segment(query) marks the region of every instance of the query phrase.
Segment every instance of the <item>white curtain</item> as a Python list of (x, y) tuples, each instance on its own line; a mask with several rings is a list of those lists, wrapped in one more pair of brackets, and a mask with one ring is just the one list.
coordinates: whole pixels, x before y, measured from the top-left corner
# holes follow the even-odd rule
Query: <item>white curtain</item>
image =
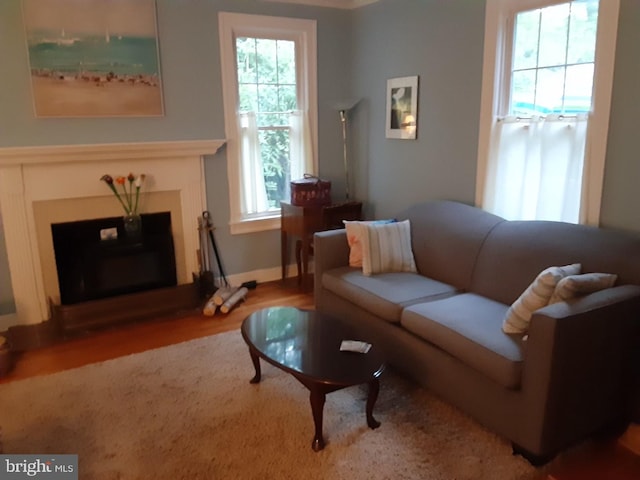
[(255, 112), (238, 113), (239, 129), (240, 164), (241, 200), (241, 212), (244, 216), (264, 212), (268, 210), (268, 203), (260, 150), (260, 146), (256, 116)]
[(588, 115), (566, 117), (559, 114), (522, 120), (517, 117), (507, 117), (495, 122), (492, 134), (485, 187), (483, 208), (510, 220), (548, 220), (578, 223), (580, 219), (580, 210)]
[(305, 173), (316, 175), (310, 125), (307, 112), (298, 110), (291, 112), (289, 121), (290, 127), (290, 142), (291, 180), (302, 179)]

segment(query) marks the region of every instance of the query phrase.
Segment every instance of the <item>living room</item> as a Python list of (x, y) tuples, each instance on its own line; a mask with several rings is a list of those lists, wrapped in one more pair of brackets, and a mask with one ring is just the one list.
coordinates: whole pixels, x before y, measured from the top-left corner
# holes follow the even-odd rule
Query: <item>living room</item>
[[(144, 118), (37, 118), (34, 114), (21, 2), (13, 0), (0, 4), (0, 49), (4, 67), (0, 100), (0, 149), (113, 144), (224, 140), (225, 132), (218, 25), (218, 12), (233, 12), (312, 19), (318, 23), (318, 175), (331, 181), (334, 198), (340, 199), (345, 189), (340, 118), (335, 105), (348, 99), (358, 99), (350, 120), (351, 195), (364, 203), (366, 218), (386, 218), (415, 203), (432, 199), (451, 199), (470, 204), (476, 203), (476, 179), (482, 86), (485, 2), (480, 0), (433, 1), (383, 0), (376, 2), (346, 2), (347, 9), (313, 5), (254, 0), (157, 1), (157, 19), (164, 108), (163, 116)], [(640, 112), (634, 93), (640, 76), (638, 25), (640, 18), (640, 5), (634, 0), (621, 0), (615, 60), (600, 226), (640, 232), (640, 218), (636, 212), (638, 163), (635, 159), (633, 120)], [(230, 233), (229, 190), (225, 147), (205, 155), (204, 168), (207, 207), (210, 211), (227, 272), (236, 282), (256, 278), (263, 282), (280, 278), (280, 236), (277, 230), (236, 235)], [(411, 75), (420, 76), (418, 135), (415, 141), (401, 141), (384, 138), (386, 80)], [(16, 306), (9, 290), (10, 278), (6, 256), (0, 255), (1, 312), (0, 331), (16, 323)]]

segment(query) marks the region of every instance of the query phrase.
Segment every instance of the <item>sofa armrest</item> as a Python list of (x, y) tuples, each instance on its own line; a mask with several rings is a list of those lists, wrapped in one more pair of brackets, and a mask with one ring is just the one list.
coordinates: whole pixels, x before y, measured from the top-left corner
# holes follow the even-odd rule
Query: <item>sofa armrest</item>
[(331, 269), (349, 265), (349, 249), (345, 229), (338, 229), (314, 233), (314, 291), (316, 300), (318, 299), (322, 288), (322, 276), (324, 272)]
[(599, 291), (570, 302), (562, 302), (544, 307), (533, 314), (526, 344), (522, 388), (528, 398), (531, 416), (528, 422), (530, 428), (542, 425), (544, 442), (555, 441), (560, 445), (573, 441), (571, 437), (580, 432), (586, 435), (609, 423), (624, 412), (627, 391), (630, 387), (630, 359), (640, 331), (640, 286), (624, 285)]

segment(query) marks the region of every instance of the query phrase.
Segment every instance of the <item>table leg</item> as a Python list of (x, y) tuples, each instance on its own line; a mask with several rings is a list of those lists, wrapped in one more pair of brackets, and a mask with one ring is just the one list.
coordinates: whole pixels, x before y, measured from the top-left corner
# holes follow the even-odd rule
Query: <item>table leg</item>
[(372, 429), (378, 428), (380, 426), (380, 422), (376, 420), (373, 416), (373, 409), (378, 396), (379, 390), (379, 378), (375, 378), (369, 382), (369, 392), (366, 407), (366, 411), (367, 425)]
[(286, 278), (286, 265), (288, 260), (287, 256), (288, 256), (287, 248), (288, 250), (288, 242), (287, 235), (286, 231), (281, 231), (281, 260), (282, 278), (283, 282)]
[(326, 394), (316, 388), (311, 389), (310, 397), (315, 429), (315, 434), (312, 445), (313, 450), (317, 452), (323, 449), (325, 445), (322, 432), (323, 428), (323, 410), (326, 397)]
[(254, 376), (250, 381), (251, 384), (259, 383), (261, 379), (261, 369), (258, 355), (250, 348), (249, 350), (250, 356), (256, 372)]
[(311, 240), (309, 236), (303, 234), (302, 239), (302, 273), (303, 271), (302, 279), (302, 283), (305, 284), (307, 279), (308, 273), (308, 269), (309, 255)]

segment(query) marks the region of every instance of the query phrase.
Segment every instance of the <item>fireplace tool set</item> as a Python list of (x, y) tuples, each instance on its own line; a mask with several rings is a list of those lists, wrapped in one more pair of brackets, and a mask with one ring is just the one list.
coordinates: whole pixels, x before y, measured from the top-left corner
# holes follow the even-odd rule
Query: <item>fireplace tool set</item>
[[(207, 316), (213, 316), (218, 308), (224, 314), (229, 312), (237, 305), (245, 300), (248, 290), (256, 287), (256, 281), (245, 282), (239, 287), (231, 286), (226, 277), (214, 235), (214, 229), (209, 211), (204, 211), (198, 219), (198, 228), (200, 237), (200, 281), (203, 288), (203, 293), (207, 300), (203, 309), (203, 314)], [(220, 286), (216, 286), (213, 273), (211, 252), (213, 252), (218, 269)]]

